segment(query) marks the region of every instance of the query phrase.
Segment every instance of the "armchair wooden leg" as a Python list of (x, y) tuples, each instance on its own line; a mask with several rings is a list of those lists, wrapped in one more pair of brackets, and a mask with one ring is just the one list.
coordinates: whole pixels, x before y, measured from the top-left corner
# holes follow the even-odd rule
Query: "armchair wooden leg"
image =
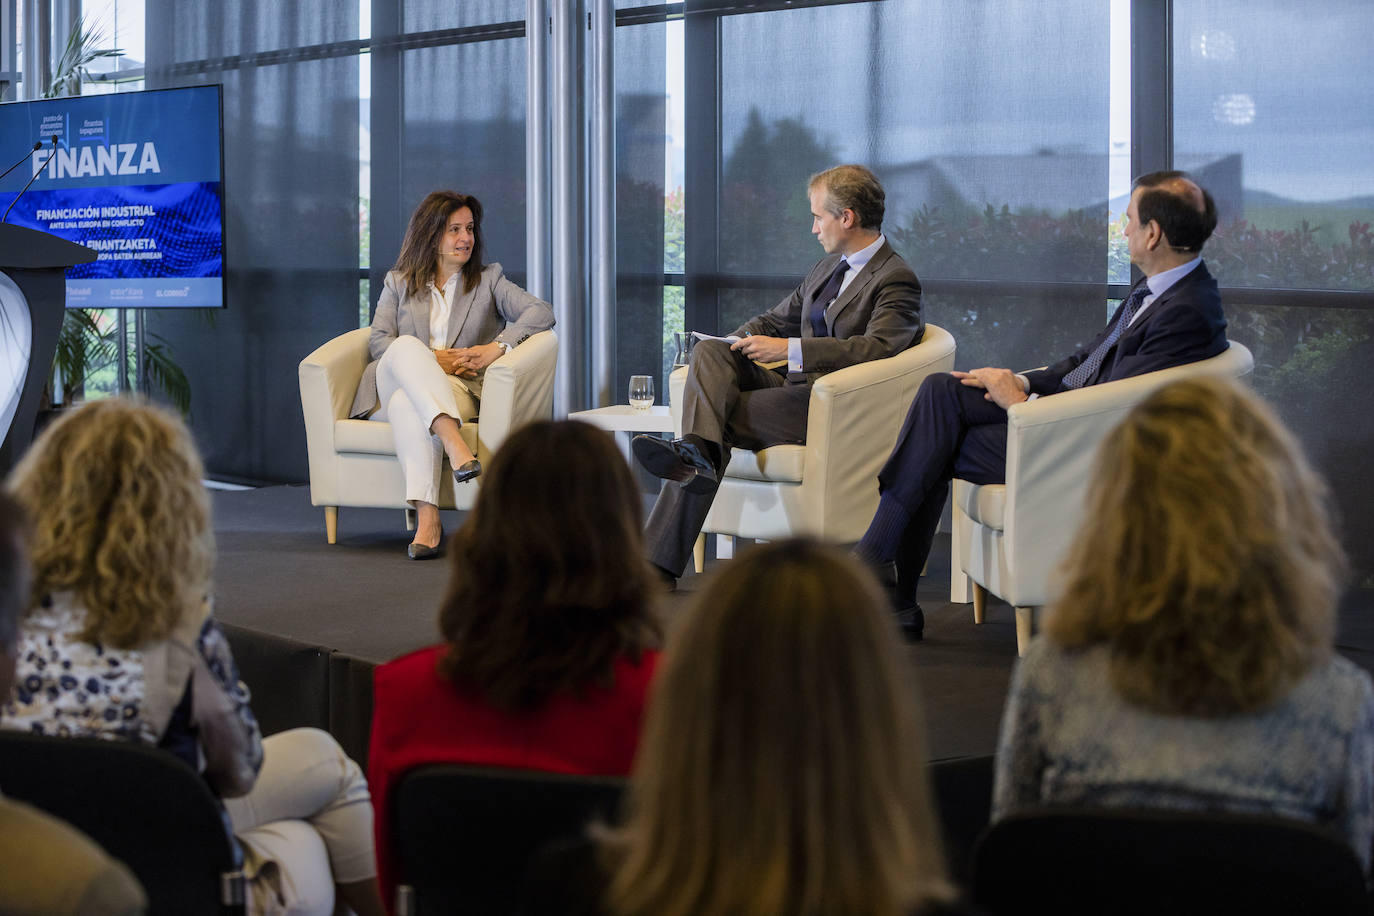
[(331, 545), (336, 544), (338, 523), (338, 507), (334, 506), (325, 506), (325, 519), (327, 543)]
[(1033, 634), (1034, 615), (1035, 607), (1015, 607), (1015, 619), (1018, 656), (1024, 656), (1028, 644)]
[[(977, 585), (964, 572), (966, 556), (970, 534), (971, 520), (956, 506), (952, 506), (951, 532), (950, 603), (968, 603), (975, 596), (971, 589)], [(975, 619), (980, 621), (975, 610)]]
[(987, 590), (981, 585), (970, 579), (969, 581), (972, 588), (973, 611), (974, 621), (975, 624), (983, 624), (985, 620), (987, 597)]
[(693, 546), (693, 563), (695, 572), (699, 574), (703, 572), (704, 568), (705, 550), (705, 534), (699, 534)]
[(394, 913), (398, 916), (415, 916), (416, 911), (415, 896), (415, 890), (413, 886), (405, 884), (396, 886)]

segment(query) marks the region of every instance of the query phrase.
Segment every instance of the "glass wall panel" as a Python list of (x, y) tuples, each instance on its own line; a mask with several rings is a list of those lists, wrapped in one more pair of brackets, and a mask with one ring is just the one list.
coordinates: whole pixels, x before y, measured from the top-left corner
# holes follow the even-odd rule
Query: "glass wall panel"
[(330, 337), (357, 326), (358, 244), (357, 224), (359, 68), (357, 55), (332, 56), (262, 66), (224, 61), (225, 56), (322, 43), (357, 36), (358, 6), (345, 4), (147, 0), (147, 82), (150, 88), (222, 83), (223, 91), (226, 240), (225, 248), (226, 310), (210, 314), (149, 309), (148, 330), (169, 342), (172, 357), (186, 372), (191, 388), (191, 424), (209, 469), (219, 475), (265, 480), (303, 480), (307, 476), (303, 427), (300, 423), (297, 366), (301, 358)]
[(665, 21), (616, 27), (614, 52), (616, 111), (615, 141), (616, 151), (616, 361), (613, 392), (619, 401), (624, 380), (631, 374), (660, 375), (660, 403), (666, 402), (666, 381), (661, 374), (673, 359), (671, 330), (665, 331), (664, 313), (665, 135), (666, 104), (665, 59), (666, 25)]
[(720, 333), (727, 333), (743, 324), (753, 317), (775, 306), (795, 288), (795, 283), (788, 285), (781, 284), (752, 286), (748, 288), (737, 286), (725, 286), (720, 293)]
[(1304, 6), (1275, 0), (1192, 0), (1174, 3), (1174, 127), (1176, 164), (1199, 174), (1217, 199), (1222, 225), (1208, 248), (1209, 262), (1224, 286), (1365, 290), (1374, 286), (1374, 129), (1374, 106), (1368, 102), (1374, 67), (1366, 36), (1374, 29), (1374, 6), (1362, 0), (1335, 0), (1321, 4), (1317, 15)]
[[(484, 206), (483, 228), (487, 262), (500, 262), (507, 273), (522, 283), (525, 271), (525, 168), (526, 42), (521, 38), (448, 45), (407, 51), (403, 56), (403, 118), (400, 142), (401, 193), (396, 204), (402, 227), (417, 204), (432, 190), (448, 188), (476, 196)], [(401, 239), (373, 239), (374, 267), (380, 252), (386, 265), (394, 262)]]
[[(358, 35), (358, 4), (339, 3), (335, 0), (295, 0), (286, 4), (275, 0), (225, 0), (216, 3), (200, 0), (178, 3), (173, 0), (146, 0), (149, 60), (171, 57), (183, 61), (199, 61), (219, 57), (255, 54), (356, 39)], [(164, 36), (175, 34), (176, 45), (155, 48), (154, 36)]]
[[(1345, 542), (1357, 569), (1367, 578), (1374, 570), (1374, 537), (1364, 465), (1374, 429), (1369, 410), (1351, 410), (1345, 393), (1363, 391), (1363, 369), (1374, 359), (1374, 316), (1356, 294), (1374, 289), (1374, 109), (1367, 98), (1374, 67), (1365, 36), (1374, 28), (1374, 6), (1358, 0), (1335, 0), (1321, 5), (1319, 15), (1302, 6), (1267, 0), (1191, 0), (1174, 3), (1174, 93), (1176, 164), (1197, 171), (1217, 198), (1222, 223), (1204, 251), (1209, 265), (1228, 291), (1224, 296), (1232, 336), (1256, 352), (1254, 384), (1301, 437), (1311, 457), (1331, 483), (1344, 516)], [(1313, 290), (1292, 303), (1259, 305), (1246, 299), (1244, 288)]]
[(1253, 350), (1256, 368), (1251, 385), (1273, 405), (1303, 444), (1308, 455), (1332, 487), (1343, 533), (1342, 542), (1365, 585), (1374, 574), (1374, 515), (1371, 511), (1368, 467), (1370, 443), (1374, 441), (1374, 423), (1361, 395), (1354, 399), (1360, 406), (1352, 410), (1349, 394), (1366, 390), (1369, 364), (1374, 357), (1374, 311), (1336, 308), (1298, 308), (1247, 303), (1242, 290), (1224, 295), (1229, 336)]
[(526, 3), (521, 0), (411, 0), (401, 3), (403, 11), (403, 28), (406, 33), (415, 33), (436, 30), (475, 27), (516, 21), (523, 22), (526, 14)]
[[(946, 279), (1082, 282), (1092, 286), (1072, 297), (1031, 287), (1004, 308), (1026, 310), (1039, 301), (1034, 320), (1002, 322), (989, 331), (987, 361), (1029, 349), (1042, 361), (1060, 355), (1047, 349), (1042, 320), (1058, 322), (1071, 339), (1095, 331), (1102, 321), (1108, 242), (1109, 9), (1092, 0), (1032, 5), (1005, 0), (977, 4), (894, 0), (727, 16), (720, 19), (719, 262), (724, 286), (736, 275), (801, 277), (823, 252), (809, 233), (811, 221), (805, 187), (809, 174), (839, 162), (861, 162), (873, 168), (887, 188), (886, 236), (928, 285)], [(778, 299), (757, 291), (721, 298), (722, 329)], [(988, 320), (994, 310), (963, 307), (931, 298), (925, 316), (937, 324)], [(1029, 334), (1027, 348), (1012, 339), (1019, 333)], [(688, 208), (712, 203), (689, 198)]]

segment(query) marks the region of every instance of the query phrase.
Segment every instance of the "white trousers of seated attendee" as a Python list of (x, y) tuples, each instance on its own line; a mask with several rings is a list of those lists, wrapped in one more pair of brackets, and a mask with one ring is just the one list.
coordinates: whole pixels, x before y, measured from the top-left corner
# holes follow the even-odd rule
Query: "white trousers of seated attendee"
[(249, 879), (249, 911), (255, 914), (290, 914), (296, 916), (330, 916), (335, 910), (335, 884), (362, 881), (376, 876), (372, 805), (364, 775), (329, 733), (313, 728), (297, 728), (269, 736), (263, 740), (264, 760), (256, 782), (246, 796), (223, 800), (235, 835), (245, 850), (245, 872)]
[(478, 404), (459, 378), (444, 374), (431, 350), (420, 339), (410, 335), (400, 335), (392, 342), (379, 361), (376, 377), (381, 410), (372, 418), (387, 421), (392, 425), (394, 442), (405, 480), (406, 500), (412, 504), (421, 501), (437, 505), (444, 453), (441, 440), (429, 430), (435, 419), (442, 413), (463, 422), (477, 415)]

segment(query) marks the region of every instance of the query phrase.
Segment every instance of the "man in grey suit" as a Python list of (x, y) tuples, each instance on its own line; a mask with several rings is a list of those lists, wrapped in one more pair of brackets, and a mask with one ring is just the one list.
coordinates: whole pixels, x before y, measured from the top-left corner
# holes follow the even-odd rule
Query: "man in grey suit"
[(807, 186), (813, 220), (812, 231), (826, 252), (799, 287), (779, 304), (733, 331), (737, 341), (702, 340), (693, 349), (684, 393), (682, 438), (670, 441), (638, 435), (633, 442), (634, 455), (648, 471), (666, 480), (645, 527), (649, 557), (670, 587), (683, 572), (708, 512), (732, 446), (753, 450), (805, 440), (810, 389), (817, 378), (839, 368), (896, 355), (920, 340), (924, 332), (918, 279), (906, 262), (890, 247), (881, 233), (885, 194), (874, 173), (860, 165), (841, 165), (814, 175)]

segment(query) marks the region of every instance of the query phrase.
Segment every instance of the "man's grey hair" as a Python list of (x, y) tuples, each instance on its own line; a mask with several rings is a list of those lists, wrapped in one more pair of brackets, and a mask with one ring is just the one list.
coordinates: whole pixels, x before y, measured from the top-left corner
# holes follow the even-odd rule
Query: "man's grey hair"
[(846, 164), (833, 167), (815, 174), (808, 181), (808, 190), (824, 187), (827, 193), (825, 208), (832, 216), (840, 217), (845, 209), (852, 210), (860, 227), (880, 232), (885, 212), (885, 191), (874, 173), (864, 166), (855, 164)]

